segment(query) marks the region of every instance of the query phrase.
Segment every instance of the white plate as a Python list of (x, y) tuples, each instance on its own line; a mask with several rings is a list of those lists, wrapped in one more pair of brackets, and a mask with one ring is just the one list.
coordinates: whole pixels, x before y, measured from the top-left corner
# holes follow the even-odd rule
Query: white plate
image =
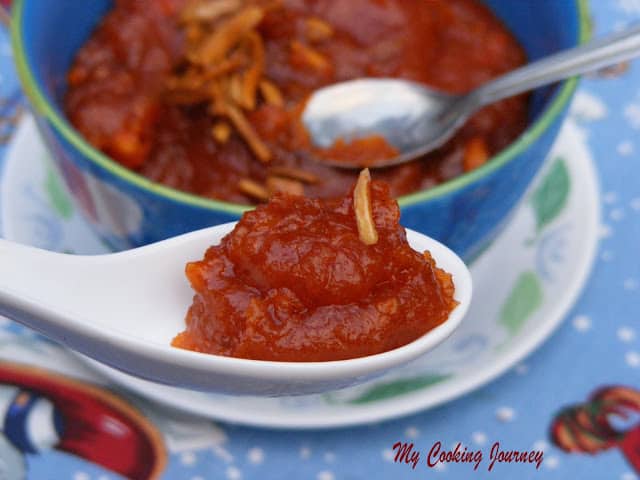
[[(542, 173), (503, 233), (474, 263), (471, 269), (474, 280), (475, 297), (466, 320), (453, 336), (424, 358), (364, 385), (323, 395), (273, 399), (211, 395), (168, 387), (135, 378), (91, 361), (93, 366), (114, 382), (150, 399), (181, 409), (222, 420), (257, 426), (292, 428), (323, 428), (358, 424), (401, 416), (451, 400), (494, 379), (536, 348), (560, 323), (586, 281), (596, 250), (599, 215), (598, 187), (592, 161), (580, 131), (572, 122), (567, 122)], [(62, 186), (40, 141), (32, 120), (28, 119), (21, 126), (10, 149), (0, 185), (0, 229), (6, 238), (54, 250), (82, 253), (99, 253), (107, 250), (78, 215), (66, 191)]]

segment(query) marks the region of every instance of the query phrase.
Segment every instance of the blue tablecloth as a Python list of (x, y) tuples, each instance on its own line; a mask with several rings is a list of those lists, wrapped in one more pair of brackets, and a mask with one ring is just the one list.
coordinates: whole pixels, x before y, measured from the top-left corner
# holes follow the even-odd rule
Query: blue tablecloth
[[(224, 445), (223, 453), (213, 449), (173, 453), (159, 477), (170, 479), (268, 479), (299, 478), (323, 480), (384, 478), (509, 479), (516, 478), (633, 480), (640, 477), (640, 417), (626, 419), (615, 442), (605, 449), (587, 425), (572, 423), (560, 414), (565, 406), (586, 402), (592, 393), (602, 388), (624, 405), (621, 395), (640, 396), (640, 136), (640, 62), (605, 74), (590, 76), (582, 81), (580, 89), (598, 102), (597, 114), (584, 116), (581, 122), (598, 167), (601, 184), (603, 213), (599, 253), (590, 281), (561, 328), (526, 361), (494, 382), (466, 396), (438, 408), (390, 422), (355, 428), (308, 432), (269, 431), (219, 424), (211, 430)], [(28, 479), (104, 480), (118, 476), (76, 457), (55, 451), (32, 454), (23, 444), (22, 451)], [(595, 0), (591, 4), (596, 36), (640, 19), (640, 0)], [(483, 460), (475, 472), (472, 463), (446, 463), (430, 469), (426, 462), (427, 453), (438, 440), (448, 450), (460, 442), (470, 450), (483, 452)], [(15, 107), (16, 82), (8, 40), (4, 35), (0, 40), (0, 92), (11, 101), (0, 104), (0, 117)], [(545, 454), (542, 464), (498, 464), (489, 472), (491, 447), (497, 440), (504, 450), (540, 450)], [(566, 453), (550, 441), (550, 428), (568, 428), (574, 438), (581, 437), (583, 451), (591, 448), (596, 454)], [(394, 443), (410, 442), (421, 455), (418, 467), (395, 461)], [(10, 459), (2, 456), (2, 438), (0, 434), (0, 471)], [(3, 124), (0, 136), (10, 133), (11, 126)], [(592, 399), (591, 408), (601, 408), (604, 404)], [(0, 432), (10, 428), (5, 421)]]

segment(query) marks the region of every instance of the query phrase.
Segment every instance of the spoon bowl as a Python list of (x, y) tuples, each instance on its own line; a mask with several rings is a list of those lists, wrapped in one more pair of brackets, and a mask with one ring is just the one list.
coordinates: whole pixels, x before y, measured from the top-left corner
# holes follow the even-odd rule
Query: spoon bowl
[(474, 102), (433, 89), (421, 84), (404, 80), (364, 78), (335, 84), (315, 91), (306, 104), (302, 119), (315, 145), (321, 148), (330, 148), (339, 138), (346, 141), (380, 135), (400, 153), (396, 157), (368, 160), (365, 164), (348, 162), (322, 157), (321, 162), (338, 168), (387, 167), (407, 162), (441, 146), (454, 135), (475, 109)]
[(423, 355), (448, 337), (459, 325), (469, 306), (472, 290), (470, 273), (462, 260), (444, 245), (415, 231), (407, 230), (407, 237), (412, 248), (419, 251), (430, 250), (439, 267), (452, 274), (455, 287), (455, 298), (459, 303), (445, 322), (409, 344), (387, 352), (355, 359), (325, 362), (278, 362), (243, 359), (206, 354), (174, 348), (169, 343), (184, 326), (184, 319), (193, 295), (184, 273), (186, 263), (201, 258), (208, 247), (217, 243), (234, 228), (235, 222), (204, 229), (140, 248), (107, 255), (83, 256), (54, 253), (0, 239), (0, 314), (7, 316), (86, 356), (129, 374), (160, 383), (203, 391), (239, 395), (280, 396), (319, 393), (360, 383)]

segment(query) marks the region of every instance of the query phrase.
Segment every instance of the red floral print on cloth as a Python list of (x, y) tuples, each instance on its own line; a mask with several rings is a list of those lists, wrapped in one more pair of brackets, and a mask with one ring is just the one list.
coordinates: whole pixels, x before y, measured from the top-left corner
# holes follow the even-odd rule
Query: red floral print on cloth
[(611, 448), (619, 448), (636, 472), (640, 474), (640, 423), (626, 430), (620, 430), (613, 427), (611, 421), (614, 416), (627, 421), (631, 415), (640, 413), (640, 391), (630, 387), (620, 386), (613, 386), (599, 389), (592, 394), (587, 402), (566, 408), (556, 415), (552, 424), (550, 433), (553, 443), (563, 450), (569, 453), (587, 453), (593, 455)]

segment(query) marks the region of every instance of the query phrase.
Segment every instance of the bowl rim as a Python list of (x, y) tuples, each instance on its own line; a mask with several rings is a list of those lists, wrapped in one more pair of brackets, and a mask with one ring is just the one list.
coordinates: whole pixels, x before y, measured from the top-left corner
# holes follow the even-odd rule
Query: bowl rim
[[(16, 67), (24, 91), (36, 113), (49, 120), (57, 132), (89, 160), (93, 164), (102, 168), (120, 180), (138, 187), (142, 190), (174, 202), (213, 211), (219, 211), (237, 216), (255, 207), (219, 200), (211, 199), (175, 189), (153, 181), (123, 166), (91, 145), (71, 125), (65, 117), (57, 112), (34, 78), (33, 71), (26, 57), (22, 34), (22, 24), (24, 0), (14, 0), (13, 4), (11, 26), (11, 39)], [(398, 202), (401, 207), (407, 207), (425, 201), (444, 196), (456, 190), (460, 190), (495, 171), (515, 158), (541, 136), (544, 132), (561, 113), (577, 88), (578, 78), (573, 77), (561, 83), (561, 87), (536, 121), (530, 125), (521, 135), (481, 167), (431, 188), (399, 197)], [(588, 0), (574, 0), (578, 16), (578, 32), (577, 45), (584, 43), (590, 38), (590, 26)]]

